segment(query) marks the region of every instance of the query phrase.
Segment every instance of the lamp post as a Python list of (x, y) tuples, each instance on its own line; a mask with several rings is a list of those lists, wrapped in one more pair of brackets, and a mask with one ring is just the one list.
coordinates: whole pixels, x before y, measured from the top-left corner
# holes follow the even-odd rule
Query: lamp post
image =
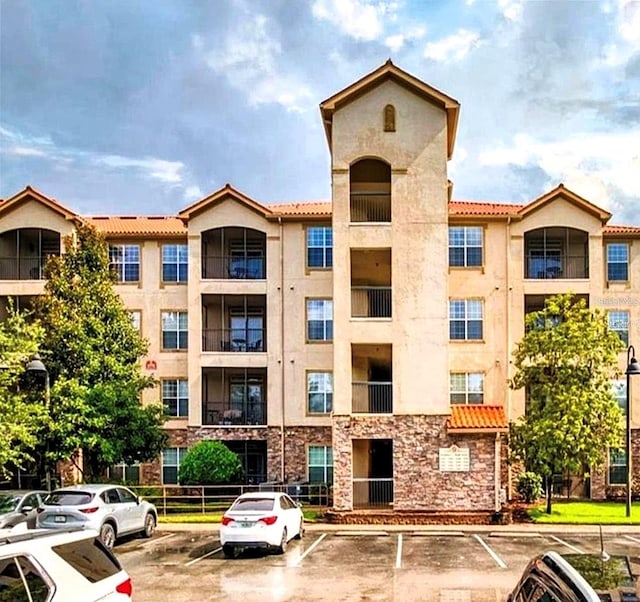
[(630, 383), (630, 377), (640, 374), (640, 365), (635, 356), (635, 349), (631, 344), (627, 350), (626, 385), (626, 482), (626, 518), (631, 517), (632, 483), (632, 459), (631, 436), (631, 406)]
[[(37, 375), (44, 374), (45, 384), (45, 406), (48, 411), (50, 404), (50, 389), (49, 372), (38, 354), (34, 354), (25, 369), (26, 373)], [(47, 435), (45, 443), (45, 459), (44, 463), (45, 467), (45, 475), (46, 487), (48, 491), (51, 491), (51, 479), (49, 467), (48, 453), (49, 451), (49, 439)]]

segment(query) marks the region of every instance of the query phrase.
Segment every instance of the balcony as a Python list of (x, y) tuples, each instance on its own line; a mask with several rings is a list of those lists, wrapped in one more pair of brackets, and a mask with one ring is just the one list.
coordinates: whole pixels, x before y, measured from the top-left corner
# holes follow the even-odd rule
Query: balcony
[(391, 222), (391, 195), (387, 193), (368, 193), (366, 194), (351, 194), (350, 199), (350, 218), (352, 223), (363, 222), (382, 222), (387, 223)]
[(44, 279), (44, 267), (48, 257), (14, 257), (0, 256), (0, 280), (40, 280)]
[(392, 509), (394, 498), (394, 482), (393, 478), (353, 478), (353, 509)]
[(24, 228), (4, 232), (0, 234), (0, 280), (44, 280), (44, 268), (49, 257), (61, 255), (61, 238), (58, 232), (43, 229), (31, 228)]
[(528, 279), (589, 279), (589, 254), (588, 250), (589, 240), (587, 232), (571, 228), (561, 227), (549, 227), (536, 229), (525, 233), (524, 237), (525, 253), (525, 272), (524, 277)]
[(393, 407), (392, 382), (360, 382), (354, 381), (352, 384), (352, 413), (362, 413), (389, 414), (393, 413)]
[(266, 369), (216, 368), (205, 368), (202, 372), (202, 424), (210, 426), (243, 426), (266, 425), (267, 421), (266, 378)]
[(263, 256), (239, 255), (209, 255), (202, 258), (202, 275), (203, 279), (226, 279), (257, 280), (265, 278), (266, 268), (265, 258)]
[(526, 258), (526, 263), (525, 278), (532, 279), (589, 279), (588, 255), (583, 255), (567, 256), (559, 254), (528, 254)]
[(359, 318), (391, 318), (391, 287), (385, 286), (351, 286), (351, 299), (352, 317)]
[(228, 352), (235, 353), (262, 352), (266, 351), (266, 331), (261, 328), (236, 329), (203, 329), (202, 350), (205, 352)]
[(203, 411), (202, 424), (206, 426), (245, 426), (266, 425), (267, 407), (265, 402), (232, 404), (228, 401), (219, 400), (221, 401), (207, 401), (203, 403)]
[(202, 246), (201, 250), (202, 264), (202, 279), (258, 280), (266, 278), (266, 233), (251, 229), (237, 227), (225, 227), (209, 230), (202, 233)]

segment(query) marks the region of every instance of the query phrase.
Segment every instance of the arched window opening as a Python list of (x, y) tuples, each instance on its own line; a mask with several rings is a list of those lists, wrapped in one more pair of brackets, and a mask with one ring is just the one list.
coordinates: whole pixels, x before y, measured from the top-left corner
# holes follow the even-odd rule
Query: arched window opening
[(350, 210), (351, 222), (391, 222), (391, 168), (389, 164), (377, 159), (362, 159), (352, 165), (350, 171)]
[(395, 108), (392, 104), (387, 104), (384, 108), (384, 116), (383, 120), (384, 124), (384, 132), (396, 132), (396, 115)]

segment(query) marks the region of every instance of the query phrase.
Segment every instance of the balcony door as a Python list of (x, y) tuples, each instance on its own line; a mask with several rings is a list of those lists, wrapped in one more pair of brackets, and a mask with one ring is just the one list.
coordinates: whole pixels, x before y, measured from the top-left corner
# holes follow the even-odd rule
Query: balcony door
[(264, 319), (262, 315), (231, 315), (231, 329), (231, 348), (235, 351), (261, 351), (263, 348)]

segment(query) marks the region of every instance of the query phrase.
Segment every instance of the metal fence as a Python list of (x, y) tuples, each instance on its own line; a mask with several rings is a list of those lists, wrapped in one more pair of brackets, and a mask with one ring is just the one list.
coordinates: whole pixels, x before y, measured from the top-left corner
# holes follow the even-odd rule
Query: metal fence
[(391, 287), (375, 286), (351, 286), (351, 299), (352, 317), (365, 318), (391, 317)]
[(384, 193), (352, 194), (350, 200), (350, 204), (351, 222), (391, 222), (391, 198), (390, 194)]
[(392, 509), (394, 495), (393, 478), (353, 478), (353, 509), (380, 508)]
[(393, 407), (392, 382), (356, 382), (352, 382), (352, 413), (393, 413)]

